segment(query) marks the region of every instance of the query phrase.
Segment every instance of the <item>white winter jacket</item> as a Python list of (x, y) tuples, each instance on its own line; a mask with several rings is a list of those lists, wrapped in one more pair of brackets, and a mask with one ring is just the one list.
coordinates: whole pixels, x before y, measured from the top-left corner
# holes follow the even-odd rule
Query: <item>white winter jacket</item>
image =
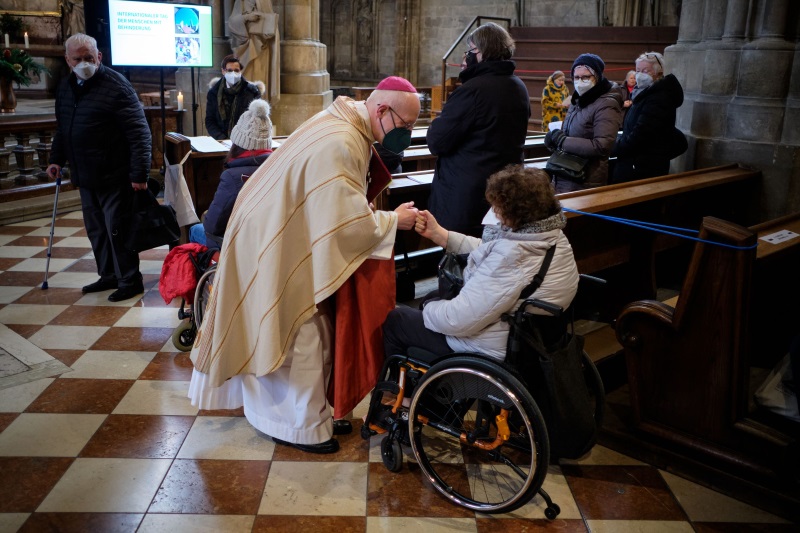
[[(428, 329), (445, 334), (449, 345), (455, 352), (478, 352), (500, 360), (505, 358), (509, 325), (499, 319), (503, 313), (514, 311), (521, 303), (520, 294), (538, 272), (546, 252), (553, 244), (557, 245), (551, 264), (540, 287), (531, 297), (566, 308), (570, 305), (577, 291), (579, 276), (572, 249), (561, 228), (539, 233), (519, 233), (501, 230), (498, 238), (486, 242), (451, 231), (449, 235), (446, 250), (458, 253), (470, 253), (464, 273), (465, 283), (458, 296), (451, 300), (437, 300), (428, 302), (423, 309), (424, 324)], [(533, 309), (543, 315), (547, 312)]]

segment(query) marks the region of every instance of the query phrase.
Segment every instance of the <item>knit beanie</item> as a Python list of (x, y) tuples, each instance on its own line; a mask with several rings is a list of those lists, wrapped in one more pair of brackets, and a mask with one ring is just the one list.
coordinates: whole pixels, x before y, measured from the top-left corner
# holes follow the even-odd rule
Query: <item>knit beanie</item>
[(254, 150), (269, 149), (271, 146), (271, 136), (272, 124), (270, 118), (270, 106), (267, 101), (260, 99), (255, 99), (249, 106), (248, 110), (243, 113), (231, 131), (230, 139), (232, 143), (246, 150)]
[(587, 53), (585, 54), (581, 54), (574, 62), (572, 66), (571, 73), (572, 78), (574, 79), (574, 71), (579, 66), (584, 66), (590, 69), (598, 80), (599, 81), (603, 76), (605, 65), (602, 59), (598, 55)]

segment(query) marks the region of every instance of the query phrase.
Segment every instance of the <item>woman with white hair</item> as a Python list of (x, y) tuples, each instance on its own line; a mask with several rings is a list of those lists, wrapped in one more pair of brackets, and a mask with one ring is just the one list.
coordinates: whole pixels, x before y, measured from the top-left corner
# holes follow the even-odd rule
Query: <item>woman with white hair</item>
[(688, 146), (684, 134), (675, 127), (677, 109), (682, 105), (684, 97), (682, 88), (676, 77), (671, 74), (664, 76), (664, 57), (658, 52), (648, 52), (639, 56), (636, 61), (636, 86), (632, 94), (632, 104), (625, 115), (622, 134), (618, 137), (612, 155), (617, 157), (611, 183), (619, 183), (668, 174), (670, 160), (685, 152)]

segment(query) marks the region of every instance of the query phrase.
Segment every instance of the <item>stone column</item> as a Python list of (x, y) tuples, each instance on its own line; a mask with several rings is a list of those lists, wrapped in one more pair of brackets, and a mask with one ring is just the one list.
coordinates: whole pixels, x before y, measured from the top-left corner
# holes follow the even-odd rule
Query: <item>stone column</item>
[(272, 119), (278, 135), (290, 134), (307, 119), (331, 104), (332, 100), (329, 74), (326, 70), (326, 46), (319, 41), (319, 0), (285, 0), (281, 2), (273, 1), (273, 9), (280, 15), (281, 39), (281, 94), (279, 103), (272, 108)]
[[(686, 91), (684, 105), (679, 109), (677, 125), (687, 136), (690, 148), (682, 158), (673, 162), (675, 170), (698, 168), (733, 162), (755, 167), (762, 171), (764, 177), (759, 211), (762, 221), (800, 209), (800, 172), (794, 162), (800, 159), (800, 62), (800, 44), (796, 43), (800, 27), (800, 12), (790, 7), (790, 0), (730, 0), (726, 3), (719, 0), (688, 0), (683, 2), (678, 43), (666, 50), (667, 65), (678, 77)], [(787, 29), (793, 34), (791, 43), (786, 37)]]

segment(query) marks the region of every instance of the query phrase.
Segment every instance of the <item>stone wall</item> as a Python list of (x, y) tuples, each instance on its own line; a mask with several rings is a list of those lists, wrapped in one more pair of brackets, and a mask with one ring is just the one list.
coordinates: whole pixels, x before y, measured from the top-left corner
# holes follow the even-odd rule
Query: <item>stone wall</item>
[(728, 163), (739, 163), (760, 169), (764, 175), (759, 209), (762, 220), (800, 210), (800, 103), (800, 6), (788, 0), (728, 0), (684, 0), (678, 42), (666, 50), (665, 60), (685, 89), (685, 103), (678, 111), (678, 127), (687, 134), (691, 149), (676, 163), (675, 171)]
[[(617, 11), (621, 0), (539, 0), (495, 1), (487, 0), (320, 0), (321, 41), (328, 46), (328, 67), (333, 85), (370, 85), (389, 73), (404, 75), (422, 87), (441, 83), (441, 64), (443, 55), (472, 20), (478, 16), (509, 18), (512, 25), (549, 27), (588, 26), (607, 24), (621, 16)], [(643, 10), (638, 13), (638, 19), (643, 26), (654, 20), (660, 26), (677, 26), (680, 0), (661, 0), (654, 3), (657, 13), (649, 13), (649, 1), (642, 1)], [(459, 63), (465, 46), (460, 42), (447, 63)], [(458, 67), (447, 69), (447, 77), (458, 75)]]

